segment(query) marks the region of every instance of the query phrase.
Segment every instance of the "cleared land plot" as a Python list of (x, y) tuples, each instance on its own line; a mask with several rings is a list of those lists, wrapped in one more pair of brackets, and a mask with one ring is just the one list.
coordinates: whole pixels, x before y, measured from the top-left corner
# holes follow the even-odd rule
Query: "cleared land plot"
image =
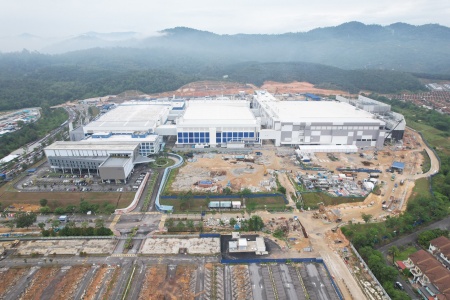
[(211, 255), (220, 253), (220, 238), (192, 238), (188, 239), (166, 238), (158, 238), (152, 239), (148, 238), (150, 239), (146, 239), (141, 251), (142, 254), (147, 254), (151, 255), (158, 254), (178, 254), (181, 248), (185, 248), (189, 254), (196, 254)]
[(91, 300), (96, 299), (96, 295), (100, 290), (102, 286), (104, 281), (106, 281), (106, 276), (110, 271), (111, 273), (112, 268), (108, 268), (107, 266), (103, 265), (102, 265), (95, 274), (91, 281), (87, 287), (83, 299), (87, 300)]
[(2, 300), (4, 295), (10, 287), (15, 285), (18, 280), (27, 272), (30, 270), (27, 268), (9, 268), (7, 269), (0, 269), (0, 297)]
[(111, 254), (117, 241), (110, 239), (101, 240), (46, 240), (28, 241), (20, 243), (15, 254), (25, 256), (30, 256), (34, 253), (41, 255), (77, 255), (82, 251), (88, 254), (101, 255)]
[(53, 293), (53, 296), (49, 299), (53, 300), (64, 299), (73, 299), (74, 294), (76, 291), (78, 285), (86, 273), (89, 269), (89, 267), (76, 266), (69, 269), (53, 290), (54, 291), (58, 291)]
[(29, 283), (28, 287), (25, 290), (20, 298), (20, 299), (25, 300), (36, 300), (41, 299), (42, 294), (45, 289), (52, 281), (60, 269), (55, 267), (50, 268), (44, 267), (46, 268), (40, 268), (35, 274)]
[(139, 298), (140, 300), (155, 299), (164, 299), (164, 292), (163, 288), (166, 281), (167, 271), (167, 265), (157, 265), (155, 266), (151, 266), (147, 268), (145, 276), (145, 280), (142, 284), (143, 286)]

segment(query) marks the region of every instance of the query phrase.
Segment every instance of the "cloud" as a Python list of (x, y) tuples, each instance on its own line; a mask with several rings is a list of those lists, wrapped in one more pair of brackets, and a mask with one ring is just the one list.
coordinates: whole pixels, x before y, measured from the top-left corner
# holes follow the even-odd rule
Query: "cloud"
[(60, 36), (75, 35), (90, 31), (104, 32), (133, 31), (147, 34), (170, 27), (185, 26), (222, 34), (247, 33), (276, 33), (306, 31), (317, 27), (334, 26), (351, 21), (360, 21), (364, 23), (386, 25), (397, 22), (403, 22), (418, 25), (429, 23), (438, 23), (450, 27), (450, 2), (443, 0), (428, 1), (422, 0), (379, 0), (375, 1), (343, 0), (339, 1), (329, 0), (304, 1), (292, 0), (239, 0), (218, 1), (200, 0), (183, 1), (179, 0), (153, 1), (135, 0), (124, 1), (120, 0), (42, 0), (38, 1), (32, 0), (8, 1), (4, 0), (0, 12), (0, 36), (10, 36), (27, 32), (41, 36)]

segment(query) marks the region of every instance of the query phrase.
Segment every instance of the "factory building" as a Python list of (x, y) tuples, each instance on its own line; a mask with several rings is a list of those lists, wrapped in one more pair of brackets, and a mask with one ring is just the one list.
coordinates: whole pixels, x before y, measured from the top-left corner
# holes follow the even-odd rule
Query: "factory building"
[(391, 106), (382, 102), (374, 100), (370, 98), (359, 95), (357, 99), (348, 99), (344, 97), (337, 95), (335, 99), (341, 102), (347, 103), (359, 109), (372, 113), (376, 118), (381, 120), (385, 122), (385, 126), (386, 132), (385, 140), (392, 141), (399, 141), (403, 139), (404, 132), (406, 127), (406, 122), (404, 116), (398, 113), (391, 111)]
[(355, 107), (347, 103), (332, 101), (281, 101), (264, 91), (256, 91), (252, 103), (252, 108), (256, 117), (260, 118), (262, 128), (260, 132), (260, 139), (273, 141), (275, 146), (288, 145), (355, 145), (359, 147), (371, 147), (382, 148), (386, 134), (385, 121), (378, 119), (372, 113)]
[(85, 140), (77, 142), (56, 142), (45, 148), (44, 151), (51, 168), (55, 171), (62, 171), (63, 173), (80, 174), (85, 173), (98, 175), (104, 180), (121, 180), (126, 182), (136, 164), (141, 163), (147, 163), (151, 161), (149, 158), (139, 155), (139, 142), (99, 140)]
[(205, 145), (213, 147), (242, 148), (248, 145), (260, 144), (259, 135), (260, 127), (260, 120), (254, 116), (249, 106), (249, 102), (240, 100), (206, 100), (202, 101), (195, 100), (189, 102), (183, 114), (176, 120), (177, 142), (177, 146), (192, 145)]

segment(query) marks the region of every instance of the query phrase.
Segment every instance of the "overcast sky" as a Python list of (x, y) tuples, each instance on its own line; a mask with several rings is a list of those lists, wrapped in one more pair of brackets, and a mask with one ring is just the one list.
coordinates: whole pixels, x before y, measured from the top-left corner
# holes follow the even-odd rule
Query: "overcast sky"
[(246, 33), (277, 33), (307, 31), (319, 27), (333, 26), (350, 21), (358, 21), (368, 24), (377, 24), (386, 25), (397, 22), (403, 22), (417, 25), (436, 23), (450, 27), (450, 0), (444, 0), (285, 0), (126, 0), (0, 0), (0, 36), (12, 36), (24, 33), (29, 33), (44, 37), (75, 35), (89, 31), (104, 32), (132, 31), (148, 34), (164, 29), (179, 26), (184, 26), (223, 34)]

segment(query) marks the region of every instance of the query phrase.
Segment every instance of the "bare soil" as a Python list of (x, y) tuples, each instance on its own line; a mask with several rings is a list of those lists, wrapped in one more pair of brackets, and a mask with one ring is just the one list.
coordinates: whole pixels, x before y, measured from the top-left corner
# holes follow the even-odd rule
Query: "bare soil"
[(107, 266), (103, 265), (99, 269), (94, 276), (94, 277), (91, 282), (88, 286), (86, 290), (86, 292), (83, 298), (83, 299), (87, 300), (91, 300), (95, 299), (96, 296), (105, 277), (105, 275), (107, 271)]
[(102, 299), (105, 300), (110, 300), (114, 289), (114, 287), (117, 283), (117, 279), (120, 274), (121, 269), (118, 267), (112, 272), (114, 273), (110, 276), (108, 281), (106, 282), (105, 283), (106, 289), (105, 294)]
[(11, 286), (15, 285), (15, 284), (25, 273), (29, 271), (29, 269), (27, 268), (11, 268), (4, 272), (0, 272), (0, 283), (1, 281), (0, 288), (0, 299), (4, 295)]
[(51, 300), (66, 299), (73, 299), (74, 293), (79, 283), (83, 277), (89, 269), (89, 267), (79, 266), (74, 266), (69, 269), (62, 279), (56, 286), (54, 290), (59, 292), (55, 292), (51, 298)]
[(49, 284), (60, 269), (51, 267), (53, 268), (40, 268), (35, 274), (30, 284), (22, 295), (20, 299), (25, 300), (36, 300), (40, 299), (44, 290)]
[(312, 93), (328, 95), (334, 95), (339, 94), (344, 95), (348, 95), (348, 92), (343, 91), (339, 90), (330, 90), (318, 88), (315, 88), (313, 84), (306, 82), (299, 82), (295, 81), (290, 83), (282, 83), (271, 81), (266, 81), (261, 87), (261, 89), (264, 89), (271, 93)]
[(161, 299), (165, 299), (165, 292), (164, 287), (166, 278), (167, 270), (167, 265), (158, 265), (156, 266), (152, 266), (147, 268), (142, 290), (141, 291), (139, 297), (140, 300), (153, 299), (151, 300)]

